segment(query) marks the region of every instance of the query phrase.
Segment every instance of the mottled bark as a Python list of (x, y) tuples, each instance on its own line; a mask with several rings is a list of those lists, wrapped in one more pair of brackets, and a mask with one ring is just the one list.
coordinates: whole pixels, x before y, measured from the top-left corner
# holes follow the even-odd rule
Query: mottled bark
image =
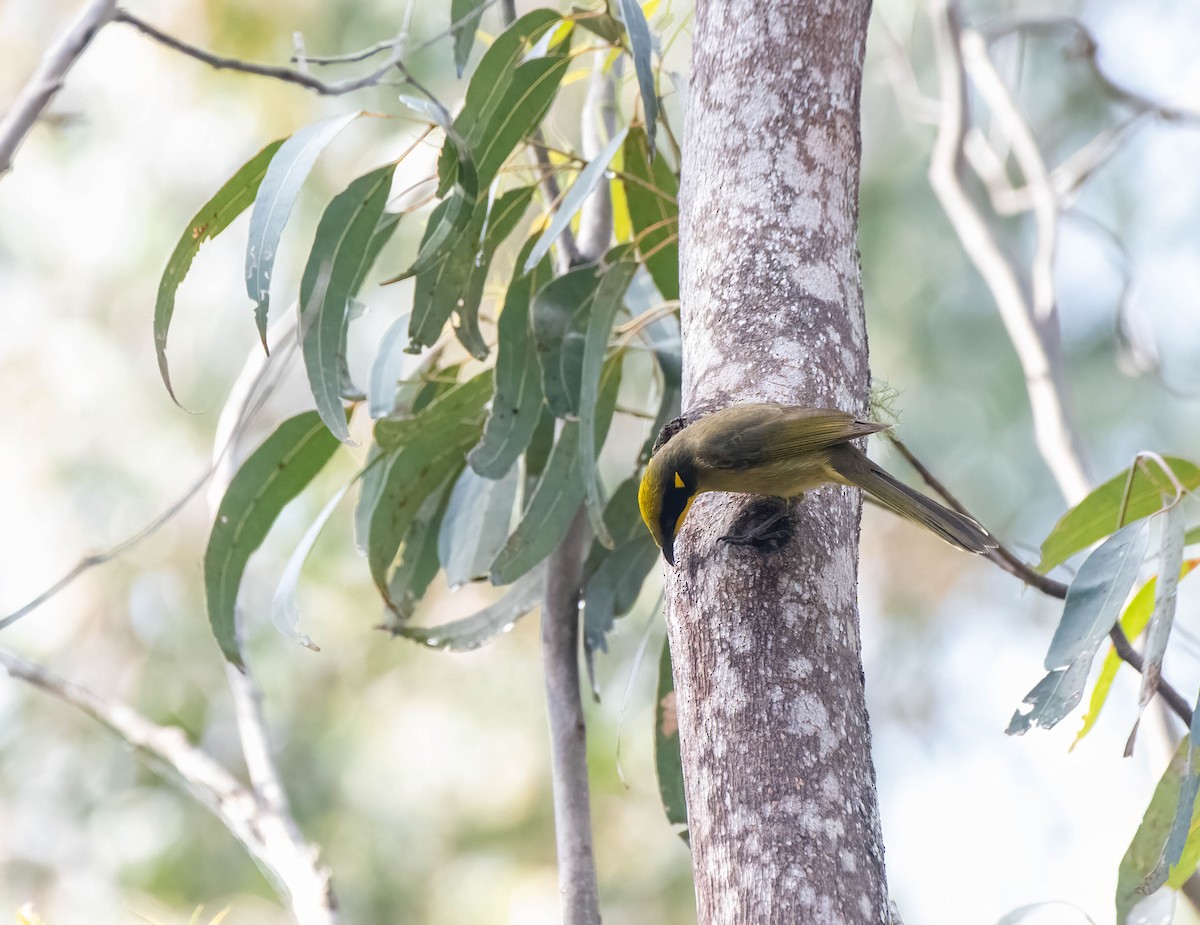
[[(678, 566), (668, 570), (667, 615), (674, 668), (700, 923), (863, 923), (888, 921), (882, 848), (861, 665), (856, 590), (860, 498), (855, 491), (829, 487), (808, 495), (792, 516), (792, 539), (775, 553), (719, 543), (746, 509), (749, 496), (708, 494), (698, 499), (676, 546)], [(869, 374), (856, 239), (860, 149), (859, 101), (869, 2), (777, 2), (698, 0), (681, 195), (682, 309), (685, 408), (691, 412), (743, 400), (773, 400), (867, 412)]]

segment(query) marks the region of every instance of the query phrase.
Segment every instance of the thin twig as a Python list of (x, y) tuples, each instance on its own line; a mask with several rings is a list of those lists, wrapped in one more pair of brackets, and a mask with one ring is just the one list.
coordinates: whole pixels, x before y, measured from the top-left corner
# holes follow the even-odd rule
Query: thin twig
[(67, 75), (101, 28), (113, 20), (117, 14), (116, 0), (92, 0), (84, 8), (71, 26), (45, 54), (36, 71), (0, 124), (0, 178), (11, 169), (13, 157), (27, 135), (62, 87)]
[[(1070, 586), (1037, 572), (998, 541), (997, 549), (989, 550), (985, 557), (1003, 570), (1052, 597), (1065, 601)], [(959, 513), (974, 519), (972, 514), (912, 452), (903, 442), (890, 431), (885, 434), (892, 444), (932, 490), (950, 507)], [(1134, 648), (1118, 622), (1108, 631), (1113, 647), (1119, 657), (1141, 674), (1144, 668), (1143, 658)], [(1185, 698), (1165, 680), (1160, 680), (1158, 692), (1176, 715), (1189, 727), (1192, 719), (1192, 709)]]

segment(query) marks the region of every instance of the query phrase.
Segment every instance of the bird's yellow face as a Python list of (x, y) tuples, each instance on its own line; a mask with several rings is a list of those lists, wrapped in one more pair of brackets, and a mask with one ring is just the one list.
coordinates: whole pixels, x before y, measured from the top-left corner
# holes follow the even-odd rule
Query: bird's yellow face
[(680, 473), (663, 455), (650, 460), (643, 477), (639, 490), (639, 506), (643, 519), (668, 563), (674, 565), (674, 541), (682, 526), (697, 492), (694, 477), (691, 473)]

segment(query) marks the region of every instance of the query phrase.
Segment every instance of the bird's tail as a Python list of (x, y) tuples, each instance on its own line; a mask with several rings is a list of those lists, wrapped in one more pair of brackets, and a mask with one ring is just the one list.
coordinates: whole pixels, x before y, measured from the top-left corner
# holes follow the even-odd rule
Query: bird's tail
[(982, 526), (970, 518), (950, 510), (896, 479), (851, 445), (841, 445), (832, 456), (831, 462), (834, 469), (845, 483), (859, 487), (881, 505), (894, 513), (926, 528), (951, 545), (966, 551), (982, 555), (999, 544)]

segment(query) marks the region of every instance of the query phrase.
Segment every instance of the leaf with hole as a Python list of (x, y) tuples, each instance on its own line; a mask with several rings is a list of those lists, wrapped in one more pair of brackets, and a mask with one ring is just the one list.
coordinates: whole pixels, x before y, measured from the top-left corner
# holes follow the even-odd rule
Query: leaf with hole
[(220, 504), (209, 539), (204, 562), (204, 577), (208, 614), (213, 633), (227, 659), (240, 668), (243, 664), (238, 639), (235, 610), (241, 579), (250, 556), (260, 546), (282, 509), (306, 487), (334, 454), (338, 444), (316, 412), (305, 412), (284, 422), (247, 458), (231, 481)]
[(286, 139), (279, 139), (266, 146), (240, 168), (209, 200), (192, 219), (172, 254), (160, 282), (154, 314), (154, 338), (160, 374), (171, 398), (178, 404), (170, 379), (166, 354), (167, 337), (175, 306), (176, 293), (203, 243), (216, 237), (253, 202), (271, 161)]
[(319, 121), (303, 128), (284, 141), (269, 165), (257, 192), (251, 216), (245, 267), (245, 276), (248, 295), (255, 303), (256, 324), (265, 349), (271, 278), (281, 236), (299, 192), (320, 153), (342, 130), (359, 116), (360, 111)]

